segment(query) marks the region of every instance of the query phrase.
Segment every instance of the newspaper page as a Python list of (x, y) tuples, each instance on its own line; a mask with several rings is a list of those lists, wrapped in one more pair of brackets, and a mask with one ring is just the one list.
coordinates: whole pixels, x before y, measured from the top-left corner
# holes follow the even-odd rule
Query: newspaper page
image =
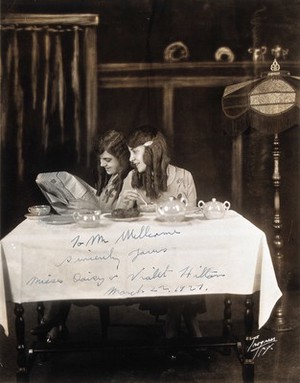
[(70, 200), (81, 199), (97, 203), (98, 201), (96, 194), (96, 190), (79, 177), (71, 174), (65, 171), (60, 171), (56, 172), (39, 173), (36, 180), (38, 186), (50, 204), (58, 213), (62, 214), (66, 212)]

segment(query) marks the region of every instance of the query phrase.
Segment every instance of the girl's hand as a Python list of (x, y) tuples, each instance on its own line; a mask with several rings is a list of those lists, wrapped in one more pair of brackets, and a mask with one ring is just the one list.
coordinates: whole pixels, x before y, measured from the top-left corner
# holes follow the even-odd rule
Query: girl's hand
[(136, 191), (132, 190), (125, 190), (122, 195), (122, 198), (124, 202), (131, 202), (135, 201), (139, 199), (139, 195)]

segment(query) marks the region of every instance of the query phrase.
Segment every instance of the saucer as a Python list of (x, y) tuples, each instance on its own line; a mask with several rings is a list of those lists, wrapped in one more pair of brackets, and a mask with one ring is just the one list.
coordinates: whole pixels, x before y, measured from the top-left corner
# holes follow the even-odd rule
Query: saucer
[(156, 217), (155, 220), (156, 221), (166, 225), (181, 225), (186, 223), (192, 221), (192, 217), (189, 217), (185, 216), (182, 220), (176, 221), (170, 221), (163, 219), (165, 218), (160, 217)]
[(53, 215), (45, 216), (44, 217), (43, 222), (47, 223), (45, 224), (55, 225), (59, 225), (74, 224), (75, 222), (72, 216), (68, 216), (52, 214)]
[(111, 213), (106, 213), (102, 214), (102, 217), (109, 219), (113, 221), (126, 222), (130, 222), (140, 220), (143, 216), (143, 214), (139, 214), (138, 216), (132, 217), (123, 218), (113, 217)]
[(33, 220), (40, 220), (45, 218), (50, 215), (48, 214), (40, 215), (36, 215), (29, 213), (28, 213), (24, 215), (27, 218)]

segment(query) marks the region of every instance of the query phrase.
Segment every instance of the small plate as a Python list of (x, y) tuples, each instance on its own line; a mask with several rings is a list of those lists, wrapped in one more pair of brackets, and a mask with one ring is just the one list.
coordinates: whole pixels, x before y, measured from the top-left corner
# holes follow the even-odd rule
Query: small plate
[(189, 214), (197, 213), (201, 212), (200, 208), (196, 206), (188, 206), (186, 209), (186, 213)]
[(112, 213), (106, 213), (101, 216), (103, 217), (114, 221), (127, 222), (135, 221), (141, 219), (143, 215), (141, 213), (140, 215), (135, 217), (121, 218), (114, 217), (110, 214)]
[(28, 213), (24, 215), (27, 218), (33, 220), (39, 220), (44, 219), (49, 216), (49, 214), (47, 215), (36, 215), (29, 213)]
[(62, 225), (75, 223), (74, 219), (70, 216), (58, 215), (51, 215), (47, 217), (44, 217), (43, 222), (53, 225)]
[(192, 217), (189, 217), (185, 216), (185, 218), (183, 220), (179, 221), (168, 221), (160, 217), (156, 217), (155, 220), (156, 221), (157, 221), (164, 224), (169, 225), (181, 225), (186, 223), (187, 222), (192, 221)]
[(190, 218), (203, 218), (204, 216), (204, 214), (199, 210), (197, 211), (191, 212), (187, 211), (187, 214), (186, 212), (185, 217)]
[(155, 215), (156, 211), (156, 204), (150, 204), (146, 205), (140, 205), (139, 208), (142, 213), (154, 213)]
[(74, 211), (67, 210), (69, 211), (65, 211), (61, 212), (60, 210), (59, 214), (60, 216), (69, 217), (73, 217), (73, 215)]

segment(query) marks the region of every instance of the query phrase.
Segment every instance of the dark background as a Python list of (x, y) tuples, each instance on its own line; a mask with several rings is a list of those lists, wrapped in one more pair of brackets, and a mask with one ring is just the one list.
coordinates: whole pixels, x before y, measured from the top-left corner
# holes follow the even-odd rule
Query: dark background
[[(163, 63), (163, 53), (166, 46), (172, 42), (180, 40), (188, 46), (190, 53), (188, 63), (210, 63), (212, 69), (215, 64), (214, 53), (220, 46), (229, 46), (235, 54), (235, 60), (246, 74), (253, 58), (247, 48), (264, 45), (268, 47), (265, 64), (259, 67), (267, 71), (273, 59), (269, 50), (277, 44), (290, 50), (284, 63), (283, 68), (299, 71), (300, 52), (299, 47), (299, 1), (294, 0), (286, 1), (277, 0), (261, 1), (233, 0), (99, 0), (80, 1), (30, 0), (1, 1), (2, 16), (11, 13), (59, 14), (64, 13), (92, 13), (100, 15), (100, 22), (97, 29), (98, 43), (98, 133), (113, 128), (128, 132), (140, 123), (151, 123), (164, 131), (162, 112), (164, 103), (161, 88), (128, 88), (110, 89), (102, 86), (103, 66), (111, 64), (150, 63)], [(194, 174), (199, 199), (210, 200), (213, 196), (220, 200), (232, 200), (231, 180), (232, 176), (232, 138), (226, 131), (227, 121), (222, 112), (221, 102), (224, 86), (177, 88), (174, 98), (173, 136), (169, 137), (171, 144), (173, 163), (188, 169)], [(28, 128), (26, 132), (25, 180), (19, 181), (16, 169), (16, 149), (13, 143), (1, 147), (1, 236), (5, 235), (22, 220), (29, 204), (46, 202), (35, 184), (35, 176), (42, 171), (68, 170), (92, 183), (92, 169), (85, 166), (76, 156), (71, 142), (69, 146), (59, 146), (54, 136), (47, 152), (40, 155), (38, 134)], [(272, 136), (260, 136), (248, 129), (243, 135), (243, 183), (240, 191), (243, 197), (239, 211), (272, 236), (273, 215), (272, 154)], [(280, 135), (281, 149), (281, 211), (283, 223), (284, 252), (289, 263), (288, 276), (294, 282), (299, 276), (299, 126), (295, 126)], [(168, 71), (166, 77), (174, 79), (179, 74), (175, 71)], [(3, 37), (1, 57), (5, 58), (5, 41)], [(19, 71), (26, 73), (26, 61)], [(258, 72), (254, 64), (250, 73)], [(30, 119), (35, 119), (39, 116), (30, 115)], [(231, 75), (236, 75), (234, 67)], [(121, 72), (114, 75), (122, 76)]]
[[(99, 45), (99, 63), (149, 62), (161, 62), (164, 48), (173, 41), (181, 40), (190, 48), (192, 61), (212, 60), (216, 49), (221, 46), (227, 46), (232, 47), (238, 61), (249, 60), (250, 56), (246, 50), (254, 44), (258, 46), (265, 45), (269, 47), (279, 44), (289, 49), (288, 60), (299, 60), (300, 52), (298, 47), (299, 39), (299, 2), (295, 0), (286, 1), (274, 0), (171, 0), (90, 0), (86, 1), (75, 0), (71, 2), (67, 0), (3, 0), (1, 4), (2, 13), (77, 13), (99, 13), (100, 19), (98, 39)], [(253, 39), (253, 29), (255, 29), (255, 43)]]

